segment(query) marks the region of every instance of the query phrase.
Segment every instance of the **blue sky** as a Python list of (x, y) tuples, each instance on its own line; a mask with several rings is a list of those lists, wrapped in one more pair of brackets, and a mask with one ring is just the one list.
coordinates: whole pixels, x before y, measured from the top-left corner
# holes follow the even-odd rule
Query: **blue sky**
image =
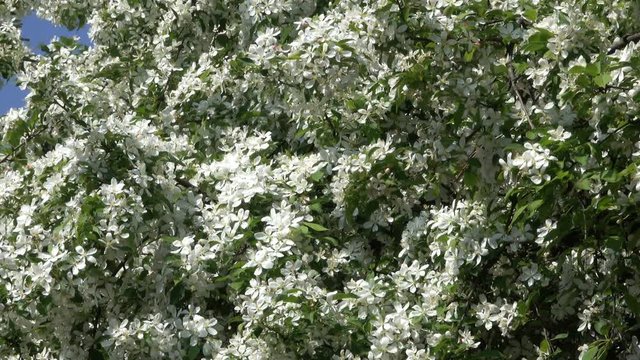
[[(90, 27), (86, 26), (76, 31), (71, 31), (59, 26), (54, 26), (51, 22), (38, 18), (34, 13), (23, 18), (22, 37), (29, 40), (27, 43), (32, 50), (37, 53), (41, 54), (40, 47), (41, 44), (49, 44), (54, 36), (64, 36), (68, 37), (75, 36), (80, 36), (80, 42), (87, 45), (91, 44), (87, 34)], [(0, 88), (0, 116), (6, 114), (10, 108), (24, 106), (24, 98), (26, 95), (26, 91), (22, 91), (16, 86), (14, 81), (11, 80)]]

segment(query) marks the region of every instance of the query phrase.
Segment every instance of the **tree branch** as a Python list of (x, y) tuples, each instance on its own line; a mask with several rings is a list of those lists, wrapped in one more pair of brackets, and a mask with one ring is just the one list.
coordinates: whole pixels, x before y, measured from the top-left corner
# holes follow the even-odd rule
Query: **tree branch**
[(507, 49), (507, 73), (510, 84), (510, 88), (514, 95), (515, 95), (515, 99), (520, 105), (527, 121), (531, 129), (535, 128), (534, 127), (533, 123), (530, 117), (529, 112), (523, 99), (519, 91), (518, 90), (515, 76), (512, 63), (512, 49)]
[(639, 33), (631, 34), (623, 36), (622, 38), (614, 42), (609, 50), (607, 54), (610, 55), (614, 53), (616, 51), (625, 47), (630, 43), (640, 41), (640, 31)]
[(21, 141), (18, 145), (11, 149), (11, 151), (0, 160), (0, 164), (2, 164), (13, 159), (16, 154), (22, 147), (26, 146), (29, 141), (46, 131), (49, 127), (44, 124), (43, 127), (35, 131), (30, 132), (24, 139), (24, 141)]

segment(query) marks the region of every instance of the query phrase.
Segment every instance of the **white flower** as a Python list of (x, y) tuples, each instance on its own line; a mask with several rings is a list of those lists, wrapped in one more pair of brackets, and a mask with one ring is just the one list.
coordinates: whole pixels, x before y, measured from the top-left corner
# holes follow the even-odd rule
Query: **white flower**
[(16, 219), (16, 227), (17, 229), (29, 227), (31, 225), (33, 213), (38, 209), (34, 202), (30, 205), (23, 205), (20, 207), (19, 214)]
[(276, 252), (272, 249), (265, 247), (254, 252), (253, 255), (245, 265), (245, 267), (255, 267), (254, 275), (258, 276), (263, 273), (263, 269), (268, 270), (273, 268), (275, 259), (278, 257), (282, 257), (284, 255), (282, 253)]
[(181, 323), (182, 329), (179, 333), (180, 338), (190, 338), (190, 345), (195, 346), (200, 338), (204, 338), (210, 336), (214, 336), (218, 333), (215, 327), (218, 321), (214, 318), (206, 318), (198, 314), (201, 308), (197, 307), (195, 309), (185, 316), (183, 318)]
[(76, 262), (72, 268), (72, 274), (76, 275), (82, 270), (86, 268), (86, 262), (96, 264), (96, 258), (92, 255), (96, 254), (97, 250), (93, 248), (86, 252), (82, 246), (78, 246), (74, 248), (78, 255), (76, 258)]
[(548, 60), (543, 58), (538, 61), (537, 67), (532, 66), (525, 70), (525, 74), (528, 78), (533, 80), (533, 86), (537, 88), (543, 86), (547, 79), (552, 67)]
[(477, 319), (476, 326), (484, 326), (487, 330), (491, 330), (494, 322), (500, 319), (499, 310), (497, 306), (493, 304), (488, 302), (486, 296), (480, 294), (480, 303), (474, 306), (474, 310), (476, 314)]
[(538, 272), (538, 265), (534, 263), (533, 262), (530, 266), (526, 266), (522, 268), (521, 269), (521, 274), (518, 279), (519, 280), (525, 282), (528, 286), (532, 286), (536, 280), (537, 281), (538, 281), (542, 279), (542, 275)]
[(580, 313), (578, 313), (578, 317), (580, 321), (580, 323), (577, 330), (580, 332), (587, 330), (590, 330), (592, 326), (591, 321), (591, 317), (592, 319), (593, 312), (591, 308), (586, 308)]
[(589, 350), (589, 346), (588, 344), (584, 344), (580, 346), (579, 346), (577, 350), (579, 351), (579, 355), (578, 359), (581, 360), (583, 359), (586, 354)]
[(550, 162), (558, 159), (550, 154), (550, 150), (542, 148), (540, 144), (526, 142), (524, 146), (526, 150), (521, 154), (512, 159), (512, 154), (508, 153), (506, 162), (500, 158), (499, 163), (504, 167), (505, 177), (508, 177), (509, 173), (513, 167), (517, 168), (522, 172), (527, 173), (534, 184), (539, 184), (544, 180), (548, 180), (551, 178), (544, 173)]
[(470, 348), (476, 348), (482, 343), (480, 342), (475, 342), (475, 340), (471, 333), (468, 329), (463, 329), (465, 330), (459, 330), (460, 337), (459, 340), (460, 342)]
[(545, 240), (549, 233), (557, 228), (557, 222), (550, 219), (546, 219), (544, 225), (537, 229), (537, 236), (535, 241), (537, 244), (542, 246), (545, 242)]
[(560, 125), (555, 129), (549, 130), (547, 133), (549, 134), (551, 139), (555, 141), (563, 141), (570, 138), (571, 137), (571, 133), (564, 130), (564, 128)]
[(268, 224), (265, 228), (265, 232), (268, 234), (272, 234), (277, 238), (281, 239), (289, 234), (291, 228), (297, 228), (304, 217), (298, 216), (291, 210), (291, 206), (283, 202), (280, 207), (279, 211), (273, 207), (270, 211), (270, 215), (262, 218), (262, 221)]
[(498, 324), (503, 336), (507, 336), (511, 324), (517, 315), (517, 307), (518, 303), (514, 302), (510, 304), (503, 300), (504, 304), (500, 308), (500, 312)]
[(192, 247), (191, 244), (193, 244), (195, 240), (193, 236), (188, 236), (186, 237), (185, 237), (181, 240), (177, 240), (172, 243), (172, 245), (177, 248), (176, 249), (171, 251), (174, 253), (182, 255), (187, 255), (192, 251)]
[(636, 360), (640, 359), (640, 343), (638, 340), (637, 336), (632, 336), (632, 340), (627, 349), (627, 351), (626, 360)]

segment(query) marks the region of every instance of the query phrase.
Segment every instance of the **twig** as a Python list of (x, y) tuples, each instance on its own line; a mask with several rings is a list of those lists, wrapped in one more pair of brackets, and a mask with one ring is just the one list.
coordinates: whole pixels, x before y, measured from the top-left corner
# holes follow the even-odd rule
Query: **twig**
[(197, 191), (200, 189), (198, 188), (185, 179), (176, 177), (175, 180), (178, 184), (186, 188), (192, 189)]
[(640, 32), (638, 33), (623, 36), (622, 38), (614, 42), (609, 50), (607, 54), (610, 55), (614, 53), (616, 51), (625, 47), (630, 43), (640, 41)]
[(339, 139), (339, 135), (337, 130), (333, 123), (329, 118), (325, 116), (324, 119), (329, 126), (331, 130), (334, 137), (334, 138)]
[(617, 128), (612, 132), (609, 133), (601, 140), (600, 141), (601, 144), (608, 140), (611, 136), (616, 134), (623, 130), (627, 127), (631, 125), (636, 124), (636, 121), (632, 120), (623, 124)]
[(70, 113), (70, 110), (55, 97), (53, 97), (53, 99), (54, 103), (60, 107), (68, 113)]
[(473, 152), (468, 156), (462, 168), (455, 177), (455, 182), (457, 183), (464, 174), (466, 171), (468, 169), (470, 160), (476, 155), (478, 149), (474, 148)]
[(507, 48), (507, 72), (509, 79), (510, 87), (521, 107), (527, 121), (531, 129), (534, 129), (534, 126), (532, 122), (524, 101), (521, 95), (516, 86), (515, 76), (514, 75), (512, 61), (512, 46)]
[[(21, 143), (12, 149), (10, 153), (6, 155), (0, 160), (0, 165), (12, 159), (16, 152), (34, 138), (42, 133), (49, 128), (46, 124), (42, 124), (42, 127), (36, 131), (29, 133)], [(74, 119), (78, 122), (78, 118), (63, 104), (54, 96), (53, 98), (53, 102), (60, 107), (66, 112)], [(53, 122), (53, 126), (56, 126), (62, 120), (58, 120)]]
[(23, 142), (13, 148), (10, 153), (6, 155), (1, 159), (0, 160), (0, 164), (1, 164), (12, 159), (16, 152), (26, 145), (28, 142), (48, 129), (48, 125), (47, 127), (46, 125), (41, 128), (37, 130), (39, 131), (32, 132), (28, 135), (26, 137)]
[[(477, 147), (474, 147), (473, 151), (472, 152), (467, 158), (462, 168), (455, 177), (455, 182), (457, 183), (464, 174), (467, 169), (469, 165), (470, 160), (477, 154)], [(467, 141), (477, 134), (481, 128), (479, 125), (478, 127), (473, 130), (465, 139), (465, 141)]]

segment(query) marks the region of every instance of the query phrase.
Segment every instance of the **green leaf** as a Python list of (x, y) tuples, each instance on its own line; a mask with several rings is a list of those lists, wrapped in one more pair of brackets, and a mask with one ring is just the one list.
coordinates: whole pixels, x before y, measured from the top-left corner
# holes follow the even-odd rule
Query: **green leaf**
[(525, 210), (528, 210), (529, 216), (533, 215), (536, 210), (544, 203), (544, 199), (539, 199), (527, 203), (521, 206), (515, 211), (512, 222), (513, 223), (523, 214)]
[(535, 22), (536, 21), (538, 17), (538, 13), (537, 9), (533, 8), (532, 8), (525, 11), (524, 10), (523, 16), (527, 19), (533, 22)]
[(637, 168), (636, 164), (631, 164), (628, 166), (618, 174), (618, 176), (623, 177), (627, 176), (636, 172)]
[(575, 156), (575, 160), (580, 164), (583, 166), (584, 166), (588, 163), (589, 157), (585, 155), (580, 155), (582, 156)]
[(624, 243), (624, 239), (620, 236), (614, 235), (610, 235), (605, 241), (606, 248), (607, 247), (612, 249), (615, 251), (621, 251), (623, 248)]
[(468, 187), (475, 187), (479, 180), (479, 176), (478, 175), (475, 171), (471, 170), (468, 170), (464, 172), (463, 183)]
[(562, 333), (555, 336), (555, 337), (551, 339), (552, 341), (557, 340), (566, 339), (568, 337), (568, 333)]
[(350, 293), (339, 293), (333, 296), (334, 301), (335, 300), (351, 299), (355, 299), (359, 298), (355, 295)]
[(600, 349), (596, 346), (592, 347), (591, 346), (582, 358), (582, 360), (594, 360), (598, 359), (597, 355), (598, 353), (598, 349)]
[(535, 140), (537, 139), (539, 135), (538, 132), (534, 131), (527, 131), (525, 135), (530, 140)]
[(640, 316), (640, 303), (635, 297), (631, 295), (627, 289), (624, 289), (624, 298), (626, 303), (629, 308), (636, 316)]
[(301, 289), (297, 288), (293, 288), (288, 290), (284, 293), (286, 294), (301, 293), (305, 292)]
[(583, 178), (579, 180), (575, 183), (576, 188), (583, 190), (590, 190), (591, 188), (591, 183), (590, 179), (586, 178)]
[(302, 223), (309, 228), (315, 231), (320, 232), (328, 231), (329, 229), (326, 228), (321, 225), (313, 223), (307, 222)]
[(201, 347), (199, 346), (194, 346), (196, 347), (191, 347), (188, 352), (186, 358), (189, 360), (193, 360), (197, 359), (200, 354), (201, 350)]
[(160, 242), (170, 245), (175, 241), (178, 240), (178, 237), (172, 236), (163, 236), (159, 238)]
[(104, 207), (104, 204), (99, 196), (89, 196), (84, 199), (82, 203), (76, 224), (76, 239), (80, 242), (86, 241), (86, 242), (90, 243), (97, 240), (99, 231), (96, 231), (97, 216)]
[(527, 205), (524, 205), (520, 207), (516, 209), (516, 210), (514, 213), (513, 218), (511, 222), (512, 224), (516, 222), (516, 221), (522, 214), (527, 208)]
[(608, 335), (610, 328), (609, 324), (604, 320), (600, 320), (596, 322), (594, 326), (595, 329), (600, 335), (604, 336), (608, 336)]
[(597, 340), (590, 344), (588, 350), (583, 357), (582, 360), (601, 360), (605, 359), (608, 353), (609, 348), (611, 344), (610, 340)]
[(329, 243), (335, 247), (337, 247), (339, 243), (338, 244), (338, 240), (332, 237), (322, 237), (321, 239)]
[(310, 175), (311, 180), (315, 182), (319, 182), (325, 175), (325, 173), (323, 170), (319, 170)]
[(593, 199), (596, 201), (598, 210), (614, 210), (618, 208), (617, 202), (615, 198), (612, 197), (614, 196), (606, 196), (599, 199)]
[(354, 41), (351, 39), (344, 39), (335, 43), (337, 46), (344, 50), (349, 50), (347, 51), (355, 52), (355, 49), (347, 44), (349, 43), (347, 42)]
[(465, 52), (464, 56), (463, 57), (464, 62), (470, 62), (472, 61), (477, 48), (477, 47), (474, 46), (470, 51)]
[(550, 352), (551, 346), (548, 340), (547, 339), (543, 339), (540, 344), (540, 351), (545, 354), (549, 354)]
[(586, 68), (585, 66), (578, 65), (571, 67), (568, 72), (570, 73), (568, 74), (581, 74), (586, 72)]
[(230, 287), (235, 290), (238, 291), (243, 288), (244, 284), (244, 282), (242, 281), (237, 281), (229, 284)]
[(309, 321), (312, 325), (315, 321), (315, 317), (316, 313), (314, 311), (310, 311), (306, 313), (305, 316)]
[(610, 73), (606, 72), (608, 73), (603, 73), (595, 77), (594, 78), (593, 80), (596, 85), (602, 88), (606, 87), (612, 80)]
[(320, 213), (324, 212), (322, 210), (322, 204), (318, 203), (320, 202), (315, 202), (309, 206), (310, 210), (313, 210), (315, 212)]
[(179, 280), (174, 286), (171, 290), (169, 296), (170, 294), (170, 303), (174, 305), (178, 304), (184, 297), (186, 292), (186, 288), (183, 281)]
[(525, 149), (523, 145), (518, 143), (512, 143), (503, 147), (504, 151), (506, 152), (510, 151), (511, 152), (515, 152), (517, 153), (522, 151)]
[(542, 29), (541, 28), (538, 32), (530, 36), (526, 44), (523, 48), (524, 51), (529, 52), (537, 52), (542, 51), (547, 49), (547, 45), (548, 41), (554, 35), (550, 31)]
[(70, 37), (60, 36), (59, 41), (63, 46), (68, 47), (74, 47), (78, 44), (77, 43), (74, 39)]
[(528, 205), (530, 212), (532, 213), (540, 207), (544, 202), (544, 200), (543, 199), (539, 199), (532, 202)]
[(601, 72), (601, 67), (599, 62), (595, 62), (597, 63), (592, 63), (588, 64), (585, 68), (585, 73), (586, 73), (591, 76), (594, 77), (598, 76)]
[(94, 75), (96, 79), (97, 78), (104, 78), (112, 80), (115, 80), (123, 76), (124, 72), (124, 67), (121, 65), (117, 63), (113, 64), (111, 64), (106, 66)]
[(28, 129), (27, 123), (23, 120), (17, 120), (12, 128), (6, 133), (4, 138), (4, 142), (8, 143), (11, 147), (15, 147), (19, 145), (21, 139)]
[(475, 360), (489, 360), (506, 359), (505, 355), (501, 352), (497, 350), (484, 350), (471, 355), (469, 355), (464, 359)]
[(279, 301), (290, 303), (299, 303), (303, 300), (299, 297), (290, 295), (288, 296), (284, 296), (278, 299), (281, 300)]
[(302, 51), (298, 51), (298, 52), (293, 53), (288, 56), (287, 59), (288, 60), (298, 60), (302, 57), (300, 56), (304, 53)]

